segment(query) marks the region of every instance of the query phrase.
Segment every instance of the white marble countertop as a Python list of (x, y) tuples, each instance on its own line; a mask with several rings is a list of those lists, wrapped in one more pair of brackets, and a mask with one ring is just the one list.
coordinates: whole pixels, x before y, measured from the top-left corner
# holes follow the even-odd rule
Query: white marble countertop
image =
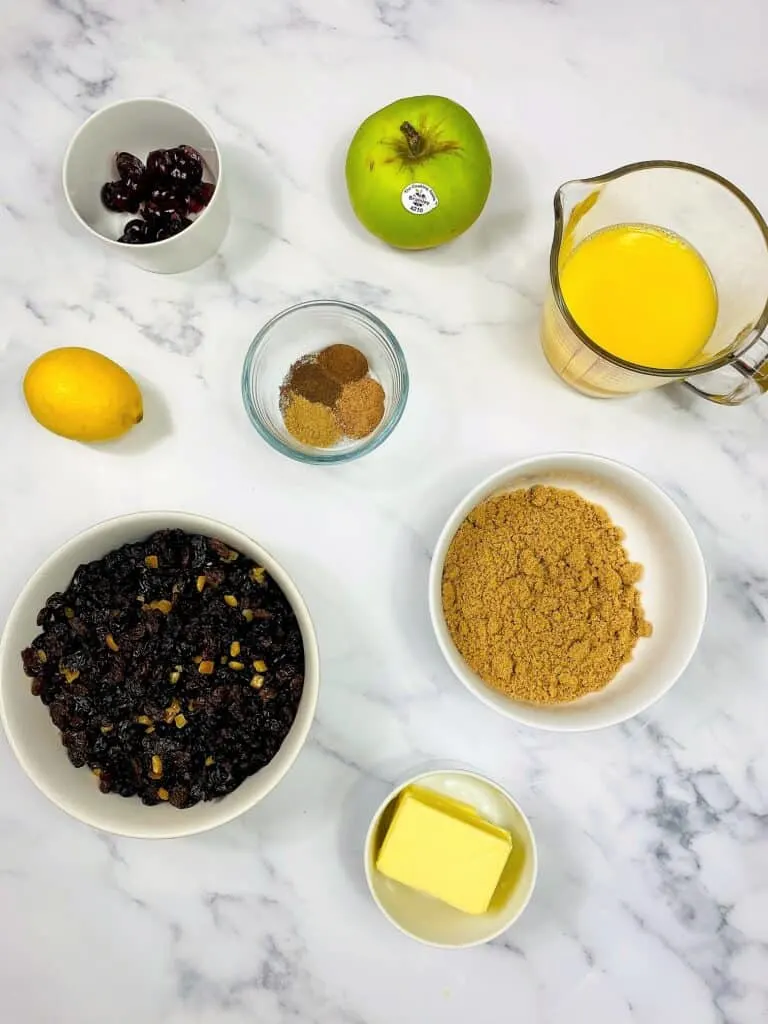
[[(732, 179), (767, 211), (768, 9), (763, 1), (623, 0), (266, 0), (255, 5), (235, 0), (31, 0), (4, 6), (0, 39), (0, 316), (1, 622), (30, 571), (66, 537), (102, 518), (136, 509), (174, 506), (210, 514), (253, 534), (283, 560), (307, 598), (319, 631), (324, 676), (316, 723), (295, 769), (263, 804), (233, 824), (198, 838), (157, 843), (111, 839), (69, 819), (34, 789), (0, 738), (0, 1013), (8, 1024), (163, 1024), (300, 1021), (321, 1024), (495, 1024), (755, 1024), (768, 1020), (768, 531), (768, 400), (723, 410), (674, 389), (603, 405), (569, 392), (550, 374), (538, 347), (537, 326), (551, 232), (551, 197), (559, 182), (643, 158), (672, 157), (709, 165)], [(650, 474), (677, 499), (697, 530), (712, 578), (706, 635), (691, 667), (666, 699), (630, 724), (593, 734), (555, 735), (514, 726), (475, 701), (452, 677), (434, 642), (427, 616), (426, 581), (431, 548), (446, 514), (466, 490), (491, 470), (528, 454), (566, 447), (617, 457)], [(422, 947), (399, 935), (377, 912), (364, 887), (359, 853), (368, 816), (391, 780), (438, 758), (471, 764), (507, 785), (530, 815), (540, 846), (540, 881), (531, 905), (516, 927), (489, 946), (456, 954)], [(230, 163), (235, 223), (219, 258), (194, 273), (165, 279), (112, 263), (67, 220), (60, 193), (59, 169), (66, 140), (89, 113), (111, 100), (151, 93), (189, 105), (213, 125)], [(296, 299), (343, 296), (382, 315), (402, 341), (413, 377), (410, 404), (394, 436), (376, 454), (344, 468), (318, 470), (292, 463), (268, 449), (249, 426), (239, 400), (239, 369), (252, 334), (267, 318)], [(341, 163), (347, 141), (360, 119), (392, 99), (417, 92), (443, 92), (470, 107), (487, 135), (496, 162), (493, 195), (476, 229), (443, 251), (408, 255), (387, 249), (362, 232), (346, 206)], [(119, 447), (90, 449), (46, 434), (27, 414), (19, 389), (25, 368), (37, 354), (60, 343), (100, 348), (138, 375), (148, 394), (147, 422)]]

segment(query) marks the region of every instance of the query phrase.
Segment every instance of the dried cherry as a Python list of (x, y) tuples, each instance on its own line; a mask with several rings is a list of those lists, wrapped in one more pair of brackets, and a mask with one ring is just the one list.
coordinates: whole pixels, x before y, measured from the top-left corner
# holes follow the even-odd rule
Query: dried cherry
[(124, 181), (120, 180), (105, 183), (102, 187), (101, 198), (105, 207), (114, 212), (126, 212), (137, 213), (140, 203), (140, 196), (138, 190)]

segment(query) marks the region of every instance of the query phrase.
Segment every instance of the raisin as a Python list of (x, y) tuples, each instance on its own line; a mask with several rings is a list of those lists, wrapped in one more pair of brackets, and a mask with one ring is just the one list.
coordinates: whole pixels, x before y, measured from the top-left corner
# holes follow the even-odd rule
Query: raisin
[(182, 809), (190, 805), (189, 801), (190, 793), (188, 786), (179, 785), (172, 788), (169, 795), (169, 801), (173, 807)]
[(36, 677), (42, 666), (42, 662), (40, 658), (40, 654), (35, 648), (29, 647), (22, 651), (22, 661), (24, 672), (31, 677)]

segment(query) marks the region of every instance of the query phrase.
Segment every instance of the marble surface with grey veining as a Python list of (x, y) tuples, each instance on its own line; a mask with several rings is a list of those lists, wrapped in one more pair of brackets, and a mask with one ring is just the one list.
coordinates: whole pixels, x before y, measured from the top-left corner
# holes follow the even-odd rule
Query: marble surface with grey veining
[[(231, 1024), (301, 1021), (316, 1024), (761, 1024), (768, 1014), (768, 398), (737, 409), (718, 409), (675, 387), (613, 404), (596, 404), (561, 387), (541, 358), (537, 332), (557, 184), (638, 159), (674, 157), (710, 166), (738, 183), (765, 212), (768, 8), (763, 1), (650, 0), (258, 0), (6, 0), (0, 12), (0, 499), (0, 621), (38, 563), (73, 533), (107, 516), (144, 508), (184, 508), (221, 518), (258, 538), (284, 562), (307, 598), (319, 632), (324, 677), (316, 724), (294, 769), (262, 805), (230, 825), (198, 838), (156, 843), (109, 838), (69, 819), (35, 789), (0, 738), (0, 1018), (8, 1024)], [(707, 560), (712, 595), (704, 637), (690, 668), (664, 701), (628, 724), (591, 734), (556, 735), (514, 726), (473, 699), (450, 675), (431, 634), (425, 598), (430, 553), (443, 520), (468, 488), (492, 470), (527, 454), (565, 448), (597, 452), (638, 466), (671, 493), (692, 521)], [(529, 814), (540, 845), (540, 880), (532, 903), (515, 928), (486, 947), (454, 953), (419, 946), (397, 933), (370, 903), (359, 856), (368, 818), (392, 779), (443, 759), (472, 765), (508, 786)], [(234, 223), (222, 251), (210, 264), (179, 277), (156, 277), (111, 261), (69, 220), (60, 191), (60, 166), (67, 140), (89, 114), (110, 101), (138, 95), (161, 95), (190, 106), (214, 127), (230, 169)], [(249, 340), (266, 319), (296, 299), (339, 296), (375, 310), (401, 338), (413, 380), (410, 404), (394, 436), (371, 457), (341, 468), (312, 470), (267, 449), (244, 418), (238, 376)], [(393, 252), (366, 235), (349, 212), (342, 173), (346, 145), (360, 119), (396, 97), (421, 92), (449, 94), (474, 112), (494, 153), (495, 182), (487, 210), (474, 229), (450, 247), (418, 255)], [(61, 343), (93, 346), (118, 360), (140, 379), (147, 397), (147, 421), (120, 445), (89, 449), (39, 429), (25, 410), (19, 382), (34, 356)]]

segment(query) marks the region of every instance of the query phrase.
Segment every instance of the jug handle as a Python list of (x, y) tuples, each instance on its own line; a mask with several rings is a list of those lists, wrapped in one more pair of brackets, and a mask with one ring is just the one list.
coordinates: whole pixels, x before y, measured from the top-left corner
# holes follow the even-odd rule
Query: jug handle
[(752, 398), (768, 392), (768, 339), (761, 335), (741, 356), (735, 359), (728, 365), (737, 370), (742, 377), (731, 390), (725, 393), (709, 392), (687, 379), (682, 383), (699, 395), (715, 403), (726, 405), (738, 405)]

